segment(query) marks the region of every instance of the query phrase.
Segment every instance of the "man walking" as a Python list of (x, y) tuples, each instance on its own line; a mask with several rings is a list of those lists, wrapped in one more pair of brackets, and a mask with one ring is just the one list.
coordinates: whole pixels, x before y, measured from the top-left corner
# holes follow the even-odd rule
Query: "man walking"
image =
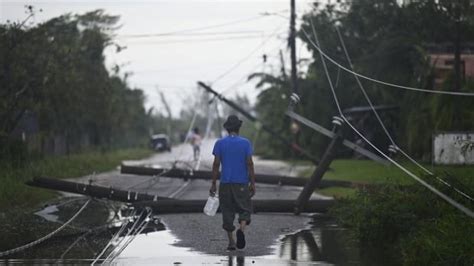
[[(223, 126), (228, 132), (228, 136), (218, 140), (215, 144), (213, 150), (214, 160), (212, 170), (212, 184), (210, 190), (211, 195), (216, 193), (216, 182), (219, 175), (219, 167), (222, 166), (220, 177), (219, 194), (219, 198), (223, 221), (223, 228), (227, 233), (229, 241), (227, 250), (243, 249), (246, 245), (244, 232), (246, 226), (250, 224), (251, 204), (250, 198), (255, 194), (255, 180), (254, 167), (252, 157), (253, 152), (251, 144), (249, 140), (238, 135), (242, 122), (236, 115), (230, 115), (225, 122)], [(238, 215), (239, 228), (236, 232), (236, 243), (232, 234), (235, 229), (234, 222), (236, 212)]]
[(199, 159), (200, 153), (200, 149), (202, 138), (200, 134), (199, 133), (199, 128), (197, 127), (195, 127), (190, 137), (189, 137), (193, 150), (193, 155), (194, 161), (197, 161)]

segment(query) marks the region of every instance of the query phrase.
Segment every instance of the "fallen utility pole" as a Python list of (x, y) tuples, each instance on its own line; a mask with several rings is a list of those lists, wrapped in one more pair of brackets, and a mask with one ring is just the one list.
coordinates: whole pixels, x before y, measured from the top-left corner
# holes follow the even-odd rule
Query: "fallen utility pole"
[(268, 126), (262, 123), (255, 117), (230, 100), (227, 99), (223, 96), (217, 92), (212, 89), (211, 87), (200, 81), (197, 84), (213, 95), (240, 113), (244, 116), (251, 121), (255, 123), (259, 123), (259, 124), (263, 130), (270, 134), (282, 143), (288, 146), (292, 149), (304, 156), (315, 164), (317, 165), (319, 162), (315, 157), (298, 145), (287, 139), (282, 136)]
[[(159, 213), (180, 213), (203, 212), (203, 208), (207, 200), (175, 200), (171, 199), (169, 200), (163, 200), (151, 202), (140, 202), (134, 203), (135, 206), (140, 207), (150, 207), (155, 211)], [(290, 213), (294, 211), (294, 200), (252, 200), (253, 212), (283, 212)], [(334, 201), (332, 200), (311, 200), (306, 203), (301, 210), (301, 212), (317, 212), (324, 213), (333, 205)]]
[(311, 196), (314, 191), (318, 186), (324, 174), (328, 169), (335, 155), (335, 152), (342, 142), (341, 127), (343, 123), (342, 119), (338, 117), (334, 117), (333, 121), (334, 127), (332, 131), (333, 135), (332, 139), (325, 152), (322, 158), (321, 163), (317, 166), (310, 179), (304, 187), (302, 191), (298, 197), (295, 204), (294, 211), (295, 214), (299, 214), (303, 211)]
[[(175, 178), (196, 179), (211, 180), (212, 175), (212, 171), (194, 170), (180, 169), (176, 168), (172, 169), (155, 168), (136, 166), (121, 165), (121, 174), (128, 174), (152, 176), (156, 176), (161, 175), (166, 172), (165, 177)], [(285, 176), (277, 176), (261, 174), (255, 174), (256, 182), (258, 183), (293, 186), (304, 186), (308, 182), (308, 178)], [(318, 188), (323, 188), (336, 186), (343, 187), (351, 187), (355, 185), (351, 182), (334, 180), (322, 180)]]
[[(135, 192), (97, 186), (86, 184), (47, 178), (43, 178), (37, 177), (27, 183), (28, 185), (38, 187), (73, 193), (85, 195), (98, 198), (105, 198), (116, 201), (131, 203), (138, 207), (150, 207), (159, 213), (185, 213), (202, 212), (207, 200), (179, 200)], [(252, 200), (253, 212), (292, 212), (294, 209), (294, 200)], [(312, 200), (305, 203), (300, 212), (326, 212), (333, 203), (333, 200)]]
[(107, 188), (108, 187), (97, 186), (90, 183), (86, 184), (61, 180), (57, 179), (36, 177), (31, 181), (26, 182), (27, 185), (66, 192), (85, 195), (97, 198), (106, 198), (111, 200), (123, 202), (127, 203), (131, 202), (148, 201), (155, 201), (157, 200), (170, 199), (165, 197), (160, 197), (156, 195), (152, 195), (131, 191), (116, 189), (111, 187)]

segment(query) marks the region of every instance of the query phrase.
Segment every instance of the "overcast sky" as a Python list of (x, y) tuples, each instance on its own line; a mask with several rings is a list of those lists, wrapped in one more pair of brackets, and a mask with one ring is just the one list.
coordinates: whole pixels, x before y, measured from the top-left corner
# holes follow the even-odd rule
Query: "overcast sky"
[[(202, 81), (212, 83), (213, 88), (221, 92), (225, 91), (225, 96), (232, 97), (237, 93), (247, 95), (253, 104), (258, 93), (253, 83), (246, 83), (246, 78), (251, 72), (262, 71), (270, 72), (279, 70), (279, 49), (283, 50), (286, 61), (289, 65), (289, 53), (286, 43), (288, 33), (290, 1), (267, 0), (253, 1), (249, 0), (231, 1), (224, 0), (218, 1), (177, 0), (169, 1), (77, 1), (72, 0), (26, 1), (0, 1), (0, 22), (5, 24), (6, 20), (17, 21), (26, 18), (24, 5), (33, 5), (36, 10), (42, 9), (30, 22), (40, 23), (65, 13), (81, 13), (103, 8), (107, 14), (119, 15), (121, 27), (117, 32), (116, 42), (128, 48), (118, 53), (113, 49), (106, 49), (106, 63), (109, 68), (116, 64), (121, 65), (122, 73), (129, 72), (135, 73), (129, 78), (130, 85), (144, 90), (147, 98), (146, 103), (147, 108), (153, 106), (160, 111), (164, 110), (157, 92), (157, 88), (165, 93), (175, 116), (179, 114), (180, 109), (190, 102), (185, 99), (197, 92), (196, 81)], [(298, 16), (302, 16), (304, 11), (310, 10), (311, 1), (296, 0)], [(299, 58), (309, 57), (299, 41), (297, 46)], [(267, 63), (263, 63), (262, 54), (267, 54)], [(169, 35), (161, 34), (175, 32)]]

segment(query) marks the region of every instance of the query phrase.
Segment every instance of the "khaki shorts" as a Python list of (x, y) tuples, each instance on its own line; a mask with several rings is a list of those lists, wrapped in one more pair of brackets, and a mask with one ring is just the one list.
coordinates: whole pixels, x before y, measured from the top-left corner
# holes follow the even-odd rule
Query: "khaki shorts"
[(238, 221), (246, 221), (247, 225), (250, 224), (250, 220), (252, 209), (249, 189), (248, 184), (220, 184), (219, 189), (219, 196), (220, 208), (222, 213), (223, 221), (223, 229), (231, 232), (235, 230), (234, 222), (236, 212), (239, 216)]

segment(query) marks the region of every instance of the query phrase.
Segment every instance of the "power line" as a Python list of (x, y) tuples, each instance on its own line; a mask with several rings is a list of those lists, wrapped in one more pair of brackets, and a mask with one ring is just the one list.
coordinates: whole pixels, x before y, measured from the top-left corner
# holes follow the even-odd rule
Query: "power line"
[(66, 222), (58, 228), (49, 234), (34, 241), (19, 247), (12, 249), (6, 251), (0, 252), (0, 257), (6, 256), (12, 254), (22, 251), (23, 251), (36, 245), (52, 237), (58, 233), (66, 227), (79, 216), (79, 215), (87, 206), (90, 202), (92, 200), (88, 199), (80, 209)]
[[(128, 233), (123, 239), (124, 239), (128, 236), (129, 237), (118, 251), (113, 254), (113, 250), (107, 257), (103, 262), (105, 264), (111, 264), (136, 237), (138, 235), (144, 230), (150, 221), (150, 217), (152, 213), (151, 209), (147, 210), (147, 214), (143, 219), (143, 220), (133, 232), (132, 233), (133, 229), (129, 231), (132, 232), (131, 237)], [(139, 221), (142, 216), (141, 216), (137, 219), (137, 223)]]
[(463, 92), (447, 91), (443, 91), (423, 89), (400, 85), (379, 80), (366, 76), (351, 70), (343, 66), (336, 61), (330, 57), (317, 45), (310, 39), (307, 32), (302, 27), (301, 29), (302, 31), (312, 45), (322, 56), (335, 65), (340, 68), (347, 72), (357, 76), (364, 79), (380, 84), (392, 87), (413, 91), (423, 92), (436, 94), (440, 94), (458, 96), (470, 96), (470, 97), (474, 96), (474, 93)]
[(230, 68), (220, 75), (213, 81), (210, 83), (213, 84), (215, 83), (219, 80), (230, 73), (247, 60), (255, 53), (266, 43), (273, 37), (277, 34), (274, 34), (280, 29), (283, 24), (282, 24), (276, 28), (268, 37), (264, 40), (253, 50), (247, 55), (240, 60)]
[(245, 40), (254, 39), (258, 39), (264, 37), (273, 37), (283, 33), (276, 33), (278, 34), (264, 35), (250, 35), (234, 37), (217, 38), (197, 39), (184, 39), (174, 40), (152, 41), (129, 42), (125, 44), (130, 45), (152, 45), (167, 44), (184, 43), (188, 43), (193, 44), (197, 42), (205, 42), (226, 41)]
[[(252, 74), (260, 67), (264, 67), (265, 65), (265, 63), (258, 63), (253, 66), (249, 72), (240, 78), (234, 83), (227, 88), (223, 90), (223, 91), (219, 93), (224, 96), (227, 93), (235, 88), (244, 81), (247, 81), (248, 83), (248, 78), (250, 74)], [(280, 48), (280, 46), (278, 46), (273, 50), (277, 50), (277, 52)], [(266, 53), (267, 57), (269, 57), (269, 55), (270, 54)]]
[(224, 94), (225, 94), (234, 89), (239, 85), (244, 82), (247, 81), (249, 75), (254, 72), (254, 71), (262, 66), (262, 63), (259, 63), (252, 67), (250, 73), (248, 73), (241, 77), (235, 82), (227, 88), (223, 90), (223, 91), (219, 93), (224, 96)]
[(147, 37), (166, 36), (174, 35), (184, 33), (204, 30), (218, 28), (226, 26), (238, 24), (256, 20), (261, 19), (265, 17), (268, 17), (268, 15), (264, 14), (261, 15), (243, 19), (235, 20), (219, 24), (210, 25), (206, 26), (180, 30), (168, 32), (159, 33), (143, 34), (136, 34), (120, 35), (117, 37), (126, 38), (143, 38)]
[[(414, 174), (405, 168), (383, 152), (371, 142), (351, 124), (342, 111), (337, 95), (334, 88), (322, 53), (320, 53), (321, 58), (323, 66), (332, 94), (340, 115), (343, 120), (351, 127), (351, 129), (373, 148), (388, 160), (411, 177), (434, 193), (446, 201), (454, 207), (463, 212), (470, 217), (474, 219), (474, 212), (464, 206), (438, 190)], [(316, 42), (315, 44), (303, 28), (302, 31), (308, 39), (311, 44), (319, 49), (319, 40), (314, 26), (312, 20), (310, 20), (314, 37)]]
[[(400, 148), (399, 147), (390, 134), (384, 124), (381, 118), (375, 108), (371, 100), (363, 86), (357, 75), (354, 75), (359, 87), (370, 106), (378, 121), (387, 136), (394, 147), (396, 151), (399, 151), (407, 158), (413, 163), (428, 174), (435, 177), (438, 181), (447, 186), (454, 189), (458, 193), (473, 202), (473, 198), (468, 195), (457, 188), (453, 186), (436, 175), (424, 167)], [(342, 47), (347, 60), (352, 71), (354, 68), (353, 64), (348, 52), (344, 41), (338, 27), (336, 26), (336, 30)], [(338, 74), (340, 69), (338, 68)]]
[(137, 39), (146, 38), (163, 37), (184, 36), (211, 36), (228, 35), (255, 34), (259, 34), (259, 35), (263, 33), (263, 31), (255, 30), (241, 30), (239, 31), (231, 31), (209, 32), (192, 32), (188, 33), (184, 32), (183, 33), (165, 34), (152, 34), (154, 33), (149, 34), (129, 35), (123, 35), (117, 37), (120, 39)]

